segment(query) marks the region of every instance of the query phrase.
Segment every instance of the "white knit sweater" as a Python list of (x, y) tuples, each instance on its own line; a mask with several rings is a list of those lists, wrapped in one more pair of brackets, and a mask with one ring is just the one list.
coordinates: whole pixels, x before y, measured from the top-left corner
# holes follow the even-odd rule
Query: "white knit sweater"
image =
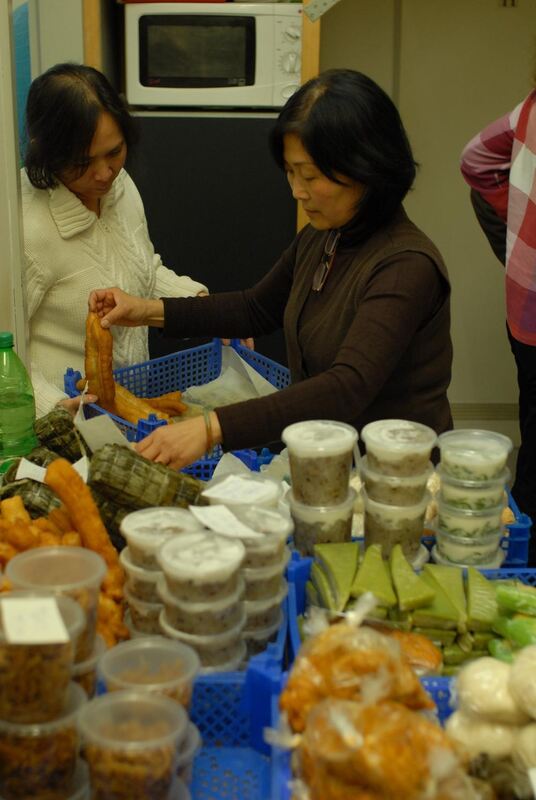
[[(30, 331), (31, 370), (38, 416), (46, 413), (63, 396), (63, 377), (67, 366), (84, 373), (84, 350), (88, 295), (93, 289), (117, 286), (134, 295), (148, 297), (180, 297), (195, 295), (207, 287), (185, 276), (179, 276), (163, 265), (150, 240), (141, 197), (129, 175), (122, 169), (101, 203), (100, 218), (62, 184), (51, 190), (39, 190), (32, 186), (23, 169), (21, 173), (25, 256), (24, 275)], [(147, 328), (117, 328), (113, 329), (114, 343), (114, 367), (121, 367), (145, 361), (149, 358)]]

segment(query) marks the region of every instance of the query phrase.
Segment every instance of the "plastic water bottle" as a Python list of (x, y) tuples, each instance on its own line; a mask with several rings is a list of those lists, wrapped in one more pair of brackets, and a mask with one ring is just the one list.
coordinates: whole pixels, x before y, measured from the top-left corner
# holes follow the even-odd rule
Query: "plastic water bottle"
[(27, 371), (23, 363), (13, 349), (13, 334), (9, 332), (0, 332), (0, 472), (5, 471), (14, 457), (28, 454), (37, 444), (34, 428), (35, 416), (35, 405), (32, 385)]

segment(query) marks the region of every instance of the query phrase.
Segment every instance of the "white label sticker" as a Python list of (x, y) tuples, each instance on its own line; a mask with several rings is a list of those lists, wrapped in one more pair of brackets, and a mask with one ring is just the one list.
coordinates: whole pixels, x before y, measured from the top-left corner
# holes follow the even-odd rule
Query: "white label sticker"
[(132, 446), (111, 418), (107, 414), (103, 414), (90, 419), (82, 420), (75, 417), (75, 425), (86, 442), (89, 448), (94, 452), (110, 442), (124, 446)]
[(82, 456), (78, 461), (73, 464), (74, 468), (82, 478), (85, 483), (87, 483), (88, 476), (89, 470), (89, 460), (86, 456)]
[(313, 22), (317, 20), (331, 8), (339, 2), (339, 0), (311, 0), (308, 4), (304, 6), (304, 14)]
[(31, 462), (26, 459), (21, 458), (16, 475), (15, 480), (30, 479), (41, 483), (45, 482), (46, 469)]
[(232, 501), (238, 500), (247, 503), (252, 503), (265, 501), (275, 494), (276, 490), (276, 485), (250, 479), (246, 476), (231, 475), (217, 484), (203, 491), (203, 496), (220, 500), (225, 504), (225, 500)]
[(230, 537), (245, 538), (262, 538), (262, 534), (257, 532), (245, 525), (224, 505), (213, 505), (204, 507), (190, 506), (191, 513), (206, 527), (213, 531)]
[(55, 644), (69, 642), (69, 636), (55, 598), (51, 597), (32, 598), (3, 596), (1, 606), (4, 632), (7, 642), (11, 644)]

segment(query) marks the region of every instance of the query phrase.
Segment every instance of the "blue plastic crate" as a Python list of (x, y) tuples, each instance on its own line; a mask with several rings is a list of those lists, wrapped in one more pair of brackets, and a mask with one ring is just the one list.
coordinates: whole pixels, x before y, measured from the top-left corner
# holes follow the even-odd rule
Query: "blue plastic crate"
[[(222, 367), (222, 345), (220, 339), (213, 339), (212, 342), (114, 371), (114, 379), (138, 397), (153, 397), (173, 391), (184, 391), (191, 386), (205, 384), (215, 379), (220, 375)], [(261, 354), (244, 347), (236, 339), (230, 344), (240, 356), (276, 388), (283, 388), (290, 383), (290, 374), (287, 368)], [(155, 414), (138, 421), (137, 426), (106, 411), (96, 404), (89, 404), (86, 408), (87, 417), (108, 413), (129, 441), (138, 442), (165, 422), (158, 420)], [(222, 454), (222, 449), (217, 445), (212, 458), (204, 458), (186, 467), (184, 471), (202, 480), (209, 480)], [(261, 465), (269, 462), (272, 455), (265, 447), (259, 455), (253, 450), (235, 451), (235, 455), (242, 459), (250, 469), (258, 471)], [(76, 384), (81, 378), (81, 373), (69, 367), (64, 376), (64, 390), (71, 398), (79, 394)]]
[[(301, 638), (298, 626), (298, 618), (306, 611), (306, 584), (309, 579), (313, 558), (301, 558), (298, 552), (294, 551), (288, 566), (287, 571), (289, 590), (287, 599), (289, 619), (288, 623), (289, 637), (289, 664), (293, 663), (301, 643)], [(503, 567), (497, 570), (482, 570), (483, 575), (491, 579), (511, 579), (516, 578), (524, 583), (536, 586), (536, 569)]]

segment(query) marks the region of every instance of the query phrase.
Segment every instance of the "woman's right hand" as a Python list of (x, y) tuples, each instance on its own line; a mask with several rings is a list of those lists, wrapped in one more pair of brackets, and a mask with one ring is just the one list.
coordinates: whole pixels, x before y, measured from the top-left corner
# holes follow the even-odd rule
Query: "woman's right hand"
[(95, 290), (90, 293), (88, 301), (89, 310), (96, 313), (100, 317), (102, 328), (108, 328), (113, 325), (132, 327), (147, 325), (154, 325), (163, 328), (164, 314), (162, 301), (142, 298), (133, 296), (116, 287)]

